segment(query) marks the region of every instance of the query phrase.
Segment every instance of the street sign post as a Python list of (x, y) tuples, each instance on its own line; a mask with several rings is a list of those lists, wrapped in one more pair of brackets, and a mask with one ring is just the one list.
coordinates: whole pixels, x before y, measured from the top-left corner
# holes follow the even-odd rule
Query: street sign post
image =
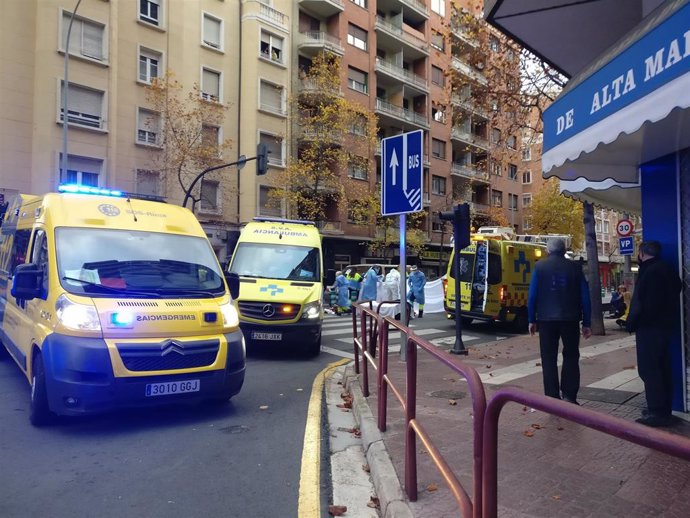
[(619, 251), (620, 255), (633, 255), (634, 251), (634, 239), (631, 235), (627, 237), (619, 237)]
[[(382, 149), (381, 172), (382, 181), (381, 198), (381, 212), (383, 216), (399, 215), (399, 223), (400, 245), (399, 249), (400, 265), (400, 290), (401, 322), (407, 322), (407, 309), (406, 296), (407, 292), (406, 259), (406, 214), (423, 211), (423, 131), (419, 130), (382, 139)], [(407, 333), (401, 333), (402, 342), (400, 352), (402, 360), (406, 361), (407, 349)]]
[(626, 219), (622, 219), (617, 222), (616, 229), (617, 233), (619, 237), (626, 237), (632, 235), (634, 228), (633, 224), (630, 220)]

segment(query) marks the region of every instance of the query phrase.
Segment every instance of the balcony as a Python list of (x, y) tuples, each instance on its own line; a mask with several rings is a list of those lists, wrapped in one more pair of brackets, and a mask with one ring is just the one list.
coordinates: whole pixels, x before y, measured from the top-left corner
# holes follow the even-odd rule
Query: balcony
[(382, 99), (378, 98), (376, 100), (376, 112), (385, 115), (390, 116), (403, 121), (411, 123), (424, 128), (428, 130), (429, 126), (427, 117), (423, 115), (399, 106), (394, 105)]
[(457, 176), (475, 181), (478, 181), (486, 183), (490, 183), (488, 172), (477, 169), (475, 166), (455, 162), (452, 164), (451, 173), (452, 175)]
[(451, 133), (451, 139), (467, 144), (468, 144), (483, 150), (488, 151), (489, 147), (489, 143), (487, 139), (473, 133), (462, 127), (454, 126)]
[(312, 31), (309, 31), (300, 33), (298, 48), (306, 53), (310, 53), (312, 55), (324, 50), (331, 52), (340, 56), (344, 55), (344, 51), (340, 39), (326, 32)]
[(454, 56), (452, 59), (452, 65), (458, 72), (482, 85), (487, 85), (487, 80), (485, 76), (481, 73), (474, 69), (473, 67), (459, 59), (458, 57)]
[(343, 93), (339, 86), (329, 84), (325, 81), (320, 81), (316, 79), (304, 78), (299, 81), (298, 88), (299, 94), (326, 96), (333, 96), (342, 97)]
[(397, 80), (402, 81), (420, 90), (425, 93), (428, 93), (428, 80), (407, 70), (402, 67), (376, 56), (376, 61), (375, 70), (378, 72), (383, 73)]
[(334, 130), (330, 130), (326, 128), (310, 126), (308, 127), (300, 128), (299, 133), (299, 140), (306, 141), (319, 142), (323, 145), (335, 146), (340, 147), (343, 143), (343, 136), (341, 132)]
[(431, 205), (431, 201), (430, 196), (428, 193), (425, 193), (423, 197), (423, 206), (427, 207)]
[(402, 22), (399, 25), (394, 23), (379, 15), (377, 15), (376, 25), (375, 28), (383, 34), (387, 35), (398, 41), (407, 45), (416, 51), (417, 51), (419, 58), (419, 53), (425, 56), (429, 56), (429, 45), (425, 40), (403, 29)]
[(316, 226), (319, 230), (321, 234), (328, 235), (341, 235), (345, 233), (342, 229), (342, 223), (339, 221), (317, 221)]
[(257, 2), (248, 2), (245, 8), (247, 11), (244, 15), (257, 14), (260, 19), (283, 29), (289, 29), (289, 17), (280, 11), (260, 2), (258, 4), (258, 13), (256, 13)]
[(401, 3), (409, 7), (422, 16), (426, 19), (430, 18), (429, 17), (429, 11), (427, 6), (422, 2), (418, 0), (401, 0)]
[(474, 202), (470, 202), (470, 209), (474, 211), (476, 213), (480, 213), (485, 214), (489, 212), (490, 206), (486, 204)]
[(489, 120), (489, 115), (487, 111), (481, 107), (470, 97), (463, 97), (459, 95), (453, 95), (451, 99), (451, 103), (455, 106), (457, 106), (467, 112), (478, 116), (484, 119)]
[(451, 34), (459, 40), (465, 45), (473, 49), (479, 48), (479, 43), (477, 39), (473, 37), (469, 30), (465, 27), (453, 26), (451, 28)]
[(320, 17), (327, 18), (344, 10), (343, 0), (300, 0), (299, 5), (307, 9)]

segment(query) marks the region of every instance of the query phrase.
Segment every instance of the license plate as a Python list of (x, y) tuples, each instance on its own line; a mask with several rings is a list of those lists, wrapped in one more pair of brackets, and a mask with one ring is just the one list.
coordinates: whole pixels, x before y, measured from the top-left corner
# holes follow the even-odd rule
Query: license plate
[(183, 393), (196, 392), (200, 391), (200, 382), (197, 378), (193, 380), (178, 381), (159, 383), (147, 384), (145, 394), (147, 397), (152, 396), (158, 396), (171, 395)]
[(278, 341), (282, 340), (282, 333), (277, 333), (257, 332), (256, 331), (252, 332), (252, 339), (257, 340)]

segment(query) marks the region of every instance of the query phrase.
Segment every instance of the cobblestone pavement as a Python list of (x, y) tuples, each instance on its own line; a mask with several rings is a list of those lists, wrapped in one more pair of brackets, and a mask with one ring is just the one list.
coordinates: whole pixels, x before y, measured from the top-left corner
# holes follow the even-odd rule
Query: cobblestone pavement
[[(502, 411), (499, 427), (499, 517), (636, 517), (657, 516), (687, 518), (690, 514), (690, 463), (634, 445), (573, 423), (511, 402)], [(465, 487), (472, 495), (472, 424), (471, 403), (465, 382), (449, 369), (422, 351), (419, 355), (419, 377), (417, 395), (417, 417)], [(582, 388), (578, 398), (582, 406), (631, 420), (638, 418), (645, 402), (639, 378), (623, 385), (624, 390), (605, 388), (608, 380), (635, 378), (635, 357), (634, 340), (607, 320), (607, 336), (597, 336), (581, 343), (581, 350), (591, 351), (581, 358)], [(504, 384), (491, 384), (491, 372), (510, 371), (511, 366), (539, 365), (538, 338), (518, 336), (469, 350), (469, 356), (459, 358), (476, 368), (484, 380), (488, 400), (497, 388), (512, 386), (542, 394), (541, 371), (517, 377)], [(415, 518), (459, 517), (459, 508), (424, 448), (418, 442), (418, 500), (409, 504)], [(382, 438), (400, 480), (404, 480), (404, 414), (397, 400), (389, 393), (388, 427)], [(391, 354), (390, 376), (404, 388), (404, 364)], [(690, 424), (676, 417), (668, 432), (690, 436)], [(375, 379), (371, 378), (372, 395), (368, 399), (369, 408), (376, 415)]]

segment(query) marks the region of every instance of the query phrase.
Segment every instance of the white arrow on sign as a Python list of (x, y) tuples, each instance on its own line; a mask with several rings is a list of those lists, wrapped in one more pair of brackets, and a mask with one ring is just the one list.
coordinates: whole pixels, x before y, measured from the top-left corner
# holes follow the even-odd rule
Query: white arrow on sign
[[(399, 164), (396, 153), (394, 147), (392, 154), (390, 162), (390, 167), (392, 171), (392, 185), (394, 186), (396, 185), (397, 175), (397, 168)], [(406, 178), (404, 178), (404, 182), (406, 185)]]

